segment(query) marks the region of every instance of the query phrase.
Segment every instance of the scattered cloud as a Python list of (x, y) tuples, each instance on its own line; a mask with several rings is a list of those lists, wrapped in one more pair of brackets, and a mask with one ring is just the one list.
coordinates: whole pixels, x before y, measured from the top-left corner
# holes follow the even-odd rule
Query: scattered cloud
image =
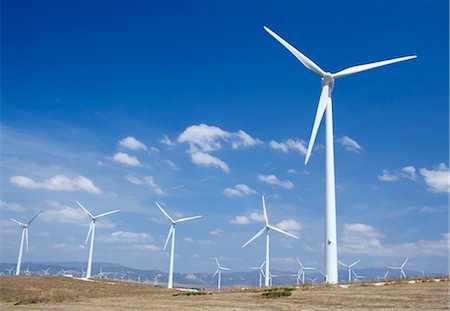
[(57, 207), (56, 202), (52, 209), (43, 211), (40, 215), (39, 218), (46, 222), (56, 222), (73, 224), (85, 226), (89, 219), (86, 213), (79, 208), (73, 208), (66, 206), (61, 206)]
[(134, 150), (143, 150), (147, 151), (147, 147), (146, 145), (135, 138), (131, 136), (129, 136), (119, 141), (119, 146), (127, 149)]
[(250, 223), (249, 219), (245, 216), (237, 216), (229, 222), (232, 224), (236, 224), (241, 225), (249, 224)]
[(10, 176), (10, 182), (18, 187), (26, 189), (43, 189), (51, 191), (65, 191), (69, 192), (82, 191), (98, 194), (102, 192), (99, 188), (95, 186), (93, 182), (89, 179), (83, 176), (78, 176), (73, 178), (67, 177), (63, 175), (57, 175), (51, 178), (41, 181), (35, 181), (29, 177), (21, 176)]
[(288, 231), (297, 231), (301, 229), (301, 227), (300, 223), (299, 223), (293, 219), (284, 219), (275, 226), (283, 230)]
[(211, 230), (210, 233), (211, 235), (216, 236), (221, 236), (223, 235), (223, 231), (219, 228), (215, 228)]
[(140, 179), (132, 175), (126, 175), (124, 178), (129, 182), (136, 185), (142, 185), (143, 181)]
[(238, 184), (231, 188), (226, 188), (223, 192), (223, 194), (229, 197), (241, 197), (248, 196), (254, 194), (258, 193), (257, 192), (246, 185), (244, 184)]
[(358, 223), (351, 224), (345, 223), (343, 227), (345, 232), (349, 232), (353, 233), (360, 234), (370, 237), (380, 237), (381, 235), (375, 228), (371, 226), (366, 224)]
[(286, 172), (291, 175), (295, 175), (299, 173), (297, 170), (290, 168), (292, 169), (288, 169)]
[(398, 180), (399, 178), (398, 176), (392, 173), (391, 173), (387, 170), (383, 169), (382, 174), (383, 175), (378, 175), (378, 179), (381, 181), (388, 182), (393, 182)]
[(108, 235), (104, 235), (100, 237), (100, 240), (104, 242), (125, 243), (135, 244), (138, 243), (150, 242), (154, 241), (154, 237), (146, 233), (138, 232), (119, 231), (115, 231)]
[(179, 169), (179, 168), (173, 161), (166, 159), (168, 160), (164, 160), (164, 164), (165, 163), (174, 171), (178, 171)]
[(409, 178), (407, 179), (415, 180), (417, 179), (416, 170), (413, 166), (407, 166), (403, 168), (402, 167), (401, 174), (402, 172), (402, 177)]
[(170, 147), (175, 145), (175, 143), (166, 135), (164, 135), (162, 139), (159, 141), (163, 144), (167, 146), (171, 146)]
[(194, 242), (194, 240), (192, 238), (186, 237), (182, 240), (185, 240), (183, 241), (189, 244), (193, 244)]
[(427, 183), (428, 188), (431, 192), (440, 193), (450, 193), (450, 175), (448, 167), (442, 162), (437, 168), (429, 170), (430, 169), (422, 168), (420, 170), (420, 175), (424, 178), (426, 185)]
[(258, 177), (259, 180), (267, 184), (271, 185), (276, 186), (287, 189), (291, 189), (294, 188), (294, 184), (291, 181), (287, 180), (280, 180), (274, 175), (265, 175), (259, 174)]
[(252, 212), (251, 214), (250, 212), (249, 218), (254, 221), (263, 222), (265, 221), (264, 216), (263, 214), (255, 213), (257, 212)]
[(361, 150), (362, 152), (362, 147), (354, 140), (347, 136), (343, 136), (336, 140), (345, 150), (352, 152), (359, 153)]
[(144, 176), (142, 179), (132, 175), (127, 175), (123, 177), (129, 182), (135, 185), (141, 186), (141, 185), (149, 187), (155, 194), (159, 194), (160, 195), (164, 194), (164, 192), (158, 184), (157, 184), (152, 176)]
[(229, 172), (229, 168), (227, 164), (217, 157), (211, 155), (210, 153), (222, 149), (222, 144), (230, 144), (232, 149), (238, 149), (242, 147), (251, 147), (261, 143), (261, 141), (252, 137), (244, 131), (240, 130), (234, 133), (226, 131), (218, 127), (204, 124), (194, 125), (188, 127), (181, 133), (177, 139), (178, 143), (185, 143), (189, 144), (188, 154), (190, 154), (193, 163), (201, 166), (210, 167), (208, 166), (216, 167), (227, 173)]
[(2, 201), (0, 201), (0, 210), (7, 212), (21, 213), (26, 211), (26, 207), (25, 209), (22, 205), (15, 203), (8, 202)]
[(305, 156), (307, 152), (307, 149), (306, 144), (304, 140), (290, 139), (279, 142), (278, 142), (274, 140), (270, 141), (269, 145), (272, 149), (280, 151), (284, 153), (288, 153), (293, 150), (298, 151), (301, 155)]
[(141, 165), (140, 162), (136, 156), (131, 156), (128, 154), (123, 152), (119, 152), (115, 154), (112, 159), (116, 162), (129, 166), (139, 166)]

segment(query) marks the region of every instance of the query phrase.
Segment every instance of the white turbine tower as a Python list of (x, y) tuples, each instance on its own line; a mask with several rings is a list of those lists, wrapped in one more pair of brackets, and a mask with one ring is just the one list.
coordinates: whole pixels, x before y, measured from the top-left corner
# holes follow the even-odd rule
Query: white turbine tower
[(402, 279), (402, 277), (406, 278), (406, 275), (403, 269), (406, 264), (409, 260), (410, 258), (408, 257), (403, 263), (400, 267), (388, 267), (388, 269), (395, 270), (399, 270), (401, 274), (400, 276)]
[(269, 240), (269, 231), (272, 230), (276, 231), (285, 235), (298, 239), (298, 237), (294, 235), (284, 231), (269, 224), (266, 208), (265, 200), (264, 195), (262, 196), (263, 212), (265, 223), (265, 227), (262, 229), (252, 237), (249, 241), (245, 243), (242, 247), (243, 248), (249, 244), (257, 238), (265, 233), (266, 233), (266, 243), (265, 276), (265, 286), (269, 286), (270, 280), (270, 268), (269, 259), (270, 261), (269, 254), (270, 243)]
[(91, 213), (78, 201), (76, 201), (79, 206), (88, 214), (91, 219), (91, 221), (88, 233), (85, 241), (85, 245), (86, 245), (89, 239), (89, 235), (91, 237), (90, 246), (86, 276), (87, 279), (91, 278), (92, 262), (93, 250), (94, 242), (95, 228), (96, 222), (99, 218), (119, 212), (121, 210), (115, 210), (97, 215), (95, 216)]
[(336, 224), (335, 176), (334, 161), (333, 127), (332, 112), (332, 100), (331, 93), (334, 84), (334, 80), (348, 75), (360, 72), (382, 66), (408, 60), (416, 57), (415, 55), (403, 57), (361, 65), (350, 67), (333, 74), (325, 71), (303, 54), (267, 27), (263, 28), (286, 48), (306, 67), (320, 75), (322, 78), (322, 89), (312, 131), (305, 160), (305, 165), (308, 162), (321, 121), (326, 110), (325, 131), (325, 172), (326, 176), (325, 181), (325, 244), (325, 264), (327, 279), (327, 283), (334, 284), (338, 282), (337, 243)]
[(352, 274), (352, 267), (359, 263), (361, 261), (359, 260), (358, 260), (353, 263), (349, 265), (346, 264), (340, 261), (339, 260), (339, 264), (340, 264), (348, 269), (348, 280), (349, 284), (351, 282)]
[(165, 250), (167, 246), (170, 237), (172, 236), (171, 245), (171, 251), (169, 268), (168, 283), (168, 287), (169, 289), (173, 288), (173, 270), (174, 258), (175, 236), (175, 228), (176, 224), (182, 222), (195, 219), (201, 218), (203, 216), (195, 216), (183, 218), (181, 218), (177, 220), (172, 219), (168, 213), (157, 203), (159, 202), (155, 202), (157, 206), (161, 211), (168, 219), (171, 223), (171, 226), (163, 249)]
[(262, 287), (262, 277), (266, 276), (265, 275), (263, 268), (265, 264), (265, 260), (261, 265), (262, 266), (256, 267), (249, 267), (249, 269), (255, 270), (259, 270), (260, 274), (259, 272), (259, 287)]
[(217, 274), (218, 276), (218, 291), (222, 290), (221, 289), (221, 277), (222, 271), (230, 271), (231, 269), (220, 266), (220, 265), (217, 258), (215, 258), (216, 263), (217, 265), (217, 269), (213, 275), (212, 277), (214, 278)]
[(13, 218), (9, 218), (13, 221), (19, 225), (22, 229), (22, 234), (18, 259), (16, 269), (16, 275), (19, 275), (20, 273), (22, 257), (24, 240), (26, 241), (26, 249), (28, 252), (28, 230), (29, 226), (34, 219), (42, 212), (40, 211), (32, 217), (28, 222), (29, 223), (23, 223), (18, 221)]
[(302, 283), (305, 284), (305, 272), (308, 270), (314, 270), (317, 268), (309, 267), (305, 267), (298, 258), (296, 258), (300, 266), (300, 268), (297, 273), (297, 285), (299, 284), (299, 280), (302, 279)]

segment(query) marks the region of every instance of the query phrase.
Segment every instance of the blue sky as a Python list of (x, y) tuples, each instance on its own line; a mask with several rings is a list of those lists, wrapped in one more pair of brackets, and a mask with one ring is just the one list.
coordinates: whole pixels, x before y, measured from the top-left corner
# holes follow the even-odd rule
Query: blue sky
[(89, 221), (74, 201), (79, 200), (95, 214), (118, 208), (122, 211), (99, 222), (93, 261), (109, 261), (140, 268), (167, 270), (168, 256), (162, 249), (169, 225), (153, 202), (159, 201), (175, 216), (203, 215), (202, 219), (181, 224), (177, 231), (175, 272), (214, 271), (213, 257), (220, 257), (224, 265), (240, 271), (263, 260), (264, 246), (262, 238), (241, 250), (240, 246), (261, 228), (261, 193), (266, 195), (270, 221), (301, 237), (298, 241), (272, 235), (272, 268), (296, 270), (295, 256), (318, 268), (323, 268), (324, 164), (324, 133), (321, 127), (309, 165), (302, 165), (320, 92), (320, 77), (305, 68), (261, 27), (267, 25), (326, 70), (333, 72), (359, 64), (417, 53), (417, 59), (338, 79), (333, 89), (339, 259), (345, 262), (361, 259), (360, 267), (381, 267), (400, 264), (406, 256), (412, 256), (409, 269), (448, 273), (448, 67), (448, 3), (444, 1), (353, 1), (309, 3), (293, 2), (194, 1), (188, 4), (175, 1), (2, 1), (1, 212), (2, 262), (16, 262), (21, 230), (8, 217), (25, 221), (41, 208), (43, 212), (30, 229), (30, 251), (24, 255), (24, 261), (86, 261), (88, 249), (83, 247)]

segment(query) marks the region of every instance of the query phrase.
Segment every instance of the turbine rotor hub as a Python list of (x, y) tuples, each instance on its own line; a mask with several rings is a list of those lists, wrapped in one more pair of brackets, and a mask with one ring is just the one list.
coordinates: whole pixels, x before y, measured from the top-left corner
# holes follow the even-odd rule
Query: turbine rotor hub
[(324, 85), (328, 85), (330, 89), (332, 89), (334, 84), (334, 79), (331, 73), (327, 72), (322, 78), (322, 88)]

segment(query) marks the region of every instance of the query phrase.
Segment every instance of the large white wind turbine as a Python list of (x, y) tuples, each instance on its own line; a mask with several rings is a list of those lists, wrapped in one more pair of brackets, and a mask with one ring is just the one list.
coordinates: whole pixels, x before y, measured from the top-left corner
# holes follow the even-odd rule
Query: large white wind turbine
[(85, 241), (85, 245), (86, 245), (89, 239), (89, 235), (91, 237), (90, 246), (86, 276), (87, 279), (91, 278), (92, 263), (93, 249), (94, 242), (95, 228), (96, 222), (99, 218), (119, 212), (121, 210), (115, 210), (97, 215), (95, 216), (91, 213), (78, 201), (76, 201), (79, 206), (88, 214), (91, 219), (91, 221), (87, 236)]
[(222, 271), (230, 271), (231, 269), (220, 266), (220, 265), (217, 258), (215, 258), (216, 263), (217, 265), (217, 269), (213, 275), (212, 277), (214, 278), (217, 274), (218, 276), (218, 291), (222, 290), (221, 289), (221, 277)]
[(155, 202), (157, 206), (161, 211), (167, 218), (171, 223), (171, 224), (167, 238), (164, 247), (164, 251), (166, 248), (170, 237), (172, 237), (171, 244), (171, 251), (169, 268), (168, 283), (168, 287), (169, 289), (173, 287), (173, 270), (174, 258), (175, 236), (175, 228), (176, 224), (182, 222), (195, 219), (201, 218), (203, 216), (195, 216), (183, 218), (181, 218), (177, 220), (172, 219), (172, 217), (160, 206), (158, 202)]
[(349, 284), (351, 282), (352, 274), (352, 267), (359, 263), (361, 261), (359, 260), (358, 260), (353, 263), (349, 265), (346, 264), (340, 261), (339, 260), (339, 264), (340, 264), (348, 269), (348, 280)]
[(325, 183), (325, 240), (324, 244), (325, 248), (325, 258), (326, 278), (328, 283), (334, 284), (338, 282), (337, 244), (336, 223), (335, 177), (334, 160), (333, 126), (332, 113), (332, 99), (331, 94), (334, 84), (335, 79), (374, 68), (408, 60), (416, 57), (415, 55), (403, 57), (361, 65), (353, 66), (335, 73), (326, 72), (311, 60), (267, 27), (263, 28), (286, 48), (306, 67), (320, 75), (322, 78), (322, 89), (312, 131), (305, 160), (305, 165), (308, 162), (321, 121), (326, 110), (325, 131), (325, 172), (326, 176)]
[(16, 275), (19, 275), (20, 273), (22, 257), (24, 240), (26, 241), (26, 249), (28, 252), (28, 230), (29, 226), (34, 219), (42, 212), (40, 211), (32, 217), (27, 223), (23, 223), (18, 221), (13, 218), (9, 218), (13, 221), (22, 227), (22, 234), (18, 259), (16, 269)]
[(255, 270), (259, 270), (260, 274), (259, 272), (259, 287), (262, 287), (262, 277), (266, 276), (265, 275), (263, 268), (265, 264), (265, 260), (261, 265), (262, 266), (256, 267), (249, 267), (249, 269)]
[(269, 237), (269, 231), (272, 230), (276, 231), (285, 235), (298, 239), (298, 237), (294, 235), (284, 231), (269, 224), (266, 207), (264, 195), (262, 197), (263, 212), (265, 223), (265, 227), (262, 229), (252, 237), (249, 241), (245, 243), (242, 247), (243, 248), (249, 244), (257, 238), (265, 233), (266, 233), (266, 249), (265, 272), (265, 286), (269, 286), (270, 280), (269, 248), (270, 248)]
[(401, 274), (400, 277), (402, 277), (406, 278), (406, 275), (403, 269), (406, 264), (409, 260), (410, 258), (408, 257), (403, 263), (400, 267), (388, 267), (388, 269), (395, 270), (399, 270)]

